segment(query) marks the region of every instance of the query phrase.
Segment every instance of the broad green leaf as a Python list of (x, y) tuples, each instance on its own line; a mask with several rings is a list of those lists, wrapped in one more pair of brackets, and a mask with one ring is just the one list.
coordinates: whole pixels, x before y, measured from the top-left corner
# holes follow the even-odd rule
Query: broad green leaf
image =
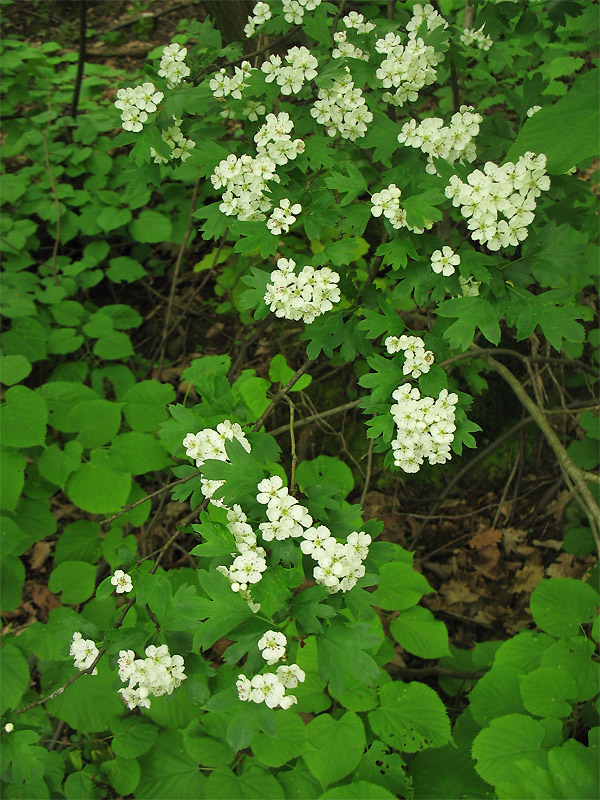
[(363, 756), (353, 776), (354, 781), (364, 781), (384, 787), (398, 797), (410, 797), (412, 793), (411, 778), (405, 774), (406, 766), (401, 756), (393, 752), (381, 741), (375, 740)]
[(591, 621), (599, 601), (598, 592), (589, 584), (570, 578), (555, 578), (548, 580), (542, 580), (533, 592), (531, 598), (531, 611), (535, 622), (541, 629), (550, 634), (559, 637), (567, 637), (576, 635), (582, 624)]
[(394, 800), (397, 796), (381, 785), (362, 780), (335, 787), (328, 790), (321, 795), (322, 800), (350, 800), (353, 798), (356, 800)]
[(591, 699), (598, 693), (599, 677), (599, 665), (593, 660), (594, 644), (590, 639), (579, 635), (568, 639), (562, 639), (553, 643), (542, 655), (541, 667), (553, 667), (565, 672), (573, 678), (578, 688), (577, 699), (583, 702)]
[(135, 431), (115, 436), (110, 449), (119, 456), (127, 470), (134, 475), (144, 474), (151, 471), (160, 470), (171, 464), (171, 460), (167, 454), (164, 445), (153, 436), (147, 433)]
[(19, 607), (21, 600), (21, 593), (23, 588), (25, 577), (25, 568), (21, 560), (13, 555), (5, 555), (0, 562), (0, 609), (3, 611), (13, 611)]
[(570, 739), (561, 746), (551, 749), (548, 755), (548, 765), (551, 777), (559, 792), (557, 796), (566, 800), (585, 800), (599, 796), (599, 784), (597, 754), (592, 748), (586, 748), (578, 740)]
[(102, 770), (107, 775), (110, 782), (118, 795), (125, 796), (133, 793), (139, 783), (141, 774), (139, 763), (134, 759), (115, 758), (102, 763)]
[(322, 680), (329, 682), (333, 690), (338, 693), (357, 680), (368, 685), (377, 677), (379, 671), (376, 663), (370, 655), (363, 651), (367, 648), (378, 645), (381, 641), (378, 637), (369, 632), (369, 625), (362, 623), (354, 625), (341, 626), (337, 625), (328, 627), (316, 637), (318, 654), (319, 676)]
[[(106, 658), (99, 660), (97, 676), (85, 675), (81, 676), (62, 693), (46, 704), (51, 715), (66, 722), (74, 729), (84, 732), (104, 731), (108, 727), (113, 718), (122, 715), (125, 707), (120, 696), (116, 690), (118, 686), (118, 679), (115, 685), (115, 671), (110, 668)], [(59, 686), (76, 673), (75, 667), (70, 666), (57, 675), (58, 684), (44, 687), (44, 694), (48, 693)]]
[(540, 666), (543, 654), (556, 641), (546, 634), (535, 631), (520, 630), (517, 635), (502, 643), (496, 653), (494, 659), (494, 666), (514, 666), (522, 673), (526, 673)]
[(204, 650), (213, 645), (215, 641), (228, 633), (247, 618), (252, 616), (252, 612), (245, 601), (236, 593), (231, 590), (229, 580), (215, 570), (208, 572), (200, 570), (197, 575), (204, 591), (213, 599), (201, 598), (200, 619), (206, 619), (200, 625), (194, 634), (194, 650), (198, 647)]
[(521, 695), (526, 709), (533, 715), (548, 718), (562, 718), (568, 716), (572, 710), (572, 703), (566, 702), (570, 700), (575, 701), (578, 695), (578, 689), (574, 679), (562, 669), (549, 667), (541, 667), (521, 677)]
[(17, 385), (12, 387), (7, 390), (4, 397), (5, 403), (0, 410), (0, 435), (4, 446), (13, 447), (29, 447), (45, 443), (46, 430), (48, 419), (48, 411), (46, 403), (40, 394), (24, 386)]
[(168, 419), (168, 413), (165, 406), (175, 400), (175, 393), (171, 384), (162, 384), (154, 380), (147, 380), (138, 383), (130, 388), (125, 394), (123, 398), (125, 402), (123, 412), (127, 421), (134, 430), (145, 432), (151, 432), (157, 430), (160, 423)]
[(434, 690), (420, 682), (402, 683), (393, 682), (383, 686), (380, 691), (381, 707), (368, 713), (369, 722), (376, 735), (389, 745), (401, 752), (416, 752), (426, 747), (441, 747), (451, 740), (450, 723), (444, 705)]
[(49, 481), (63, 488), (69, 476), (80, 466), (83, 449), (82, 444), (78, 441), (70, 441), (65, 444), (63, 451), (58, 444), (52, 444), (43, 451), (38, 461), (38, 468), (41, 475)]
[(74, 352), (83, 344), (84, 338), (81, 334), (77, 334), (76, 329), (72, 328), (61, 328), (51, 332), (48, 341), (48, 352), (54, 354), (66, 354)]
[(109, 513), (117, 511), (126, 503), (130, 492), (131, 480), (131, 474), (115, 467), (102, 451), (95, 450), (91, 454), (91, 461), (83, 464), (67, 481), (66, 490), (68, 497), (82, 509), (89, 512), (99, 514)]
[(210, 774), (206, 784), (204, 798), (208, 800), (283, 800), (284, 796), (283, 789), (275, 777), (258, 766), (252, 765), (243, 774), (237, 775), (227, 767), (221, 767)]
[(0, 356), (0, 381), (6, 385), (11, 386), (18, 383), (28, 376), (32, 369), (31, 363), (22, 355), (8, 355), (4, 356)]
[(158, 734), (158, 729), (154, 724), (149, 724), (134, 716), (129, 716), (113, 720), (110, 727), (114, 735), (111, 746), (114, 753), (124, 759), (131, 759), (139, 757), (148, 751), (156, 741)]
[[(548, 162), (548, 173), (553, 174), (562, 174), (581, 161), (600, 154), (597, 132), (599, 127), (598, 88), (599, 73), (597, 69), (593, 68), (578, 76), (568, 93), (552, 106), (543, 108), (526, 121), (507, 155), (507, 160), (516, 161), (519, 156), (527, 151), (546, 154)], [(548, 131), (553, 131), (550, 137)]]
[[(284, 385), (291, 379), (295, 371), (288, 366), (285, 356), (281, 354), (276, 354), (270, 362), (269, 371), (269, 377), (272, 382), (278, 382)], [(299, 391), (305, 389), (311, 383), (312, 379), (311, 375), (304, 374), (300, 378), (294, 385), (291, 391)]]
[(80, 603), (90, 598), (94, 591), (95, 587), (96, 567), (92, 564), (81, 561), (64, 561), (56, 566), (50, 576), (48, 586), (51, 591), (57, 593), (62, 592), (62, 603), (67, 605)]
[(255, 737), (252, 742), (252, 750), (256, 758), (268, 767), (278, 768), (300, 755), (312, 749), (313, 745), (309, 740), (307, 729), (301, 717), (296, 713), (283, 710), (273, 712), (277, 726), (277, 737), (262, 733)]
[(121, 227), (129, 223), (132, 217), (131, 211), (127, 208), (120, 208), (113, 206), (105, 206), (102, 210), (97, 218), (97, 223), (103, 232), (109, 232)]
[(341, 207), (345, 206), (352, 202), (357, 196), (367, 190), (367, 185), (364, 177), (361, 171), (356, 168), (351, 162), (345, 162), (343, 165), (348, 175), (346, 176), (338, 172), (332, 172), (330, 176), (325, 179), (325, 185), (329, 188), (347, 193), (341, 198), (340, 205)]
[(119, 256), (109, 260), (109, 267), (106, 271), (107, 278), (116, 283), (126, 282), (131, 283), (146, 275), (146, 271), (139, 261), (127, 256)]
[(540, 766), (544, 766), (542, 753), (540, 746), (545, 734), (544, 726), (527, 715), (517, 714), (509, 714), (492, 720), (491, 724), (477, 735), (473, 743), (472, 753), (476, 762), (475, 769), (484, 780), (493, 785), (507, 779), (514, 765), (523, 758), (529, 758)]
[(134, 239), (139, 242), (157, 243), (170, 241), (172, 232), (172, 224), (167, 216), (158, 212), (146, 209), (141, 212), (138, 218), (133, 221), (130, 226), (130, 231)]
[(103, 399), (93, 399), (84, 401), (73, 406), (70, 411), (67, 420), (68, 429), (73, 432), (77, 432), (77, 441), (85, 448), (93, 448), (108, 443), (115, 435), (119, 429), (121, 422), (121, 414), (119, 405)]
[(350, 774), (360, 762), (366, 741), (364, 727), (360, 718), (352, 712), (346, 712), (339, 720), (327, 714), (322, 714), (313, 719), (306, 728), (307, 737), (315, 749), (304, 753), (303, 758), (310, 771), (319, 781), (324, 788)]
[(441, 621), (437, 621), (429, 609), (419, 606), (414, 606), (401, 612), (390, 624), (390, 631), (398, 643), (407, 651), (422, 658), (438, 658), (449, 654), (448, 641), (448, 632), (445, 624)]
[(303, 492), (310, 486), (331, 485), (336, 486), (336, 493), (344, 498), (354, 489), (354, 480), (350, 468), (337, 458), (321, 455), (314, 459), (301, 461), (296, 472), (296, 479)]
[(48, 423), (58, 431), (68, 431), (67, 421), (70, 410), (76, 404), (86, 400), (97, 399), (98, 395), (93, 389), (80, 383), (65, 381), (53, 381), (40, 386), (39, 393), (46, 402), (48, 410)]
[(321, 796), (322, 790), (319, 783), (312, 775), (306, 766), (302, 761), (297, 761), (293, 768), (289, 770), (283, 770), (278, 773), (278, 779), (285, 791), (285, 797), (291, 800), (316, 800)]
[(112, 330), (102, 335), (95, 343), (93, 347), (93, 353), (100, 358), (108, 360), (113, 360), (125, 358), (134, 354), (133, 347), (129, 336), (121, 331)]
[(136, 800), (195, 800), (206, 797), (205, 792), (206, 778), (199, 769), (197, 761), (187, 753), (181, 732), (174, 730), (162, 731), (159, 741), (139, 759), (142, 777), (136, 789)]
[(29, 668), (26, 660), (19, 649), (8, 641), (0, 650), (0, 713), (4, 714), (8, 708), (16, 709), (22, 696), (29, 686)]
[(387, 564), (383, 564), (380, 569), (380, 579), (377, 590), (372, 594), (373, 605), (388, 610), (403, 610), (408, 609), (416, 605), (424, 594), (428, 594), (433, 591), (424, 576), (417, 572), (412, 565), (404, 562), (394, 562)]
[(523, 670), (512, 665), (495, 665), (479, 680), (469, 694), (469, 702), (472, 715), (481, 727), (488, 725), (493, 719), (511, 713), (524, 714), (525, 710), (521, 696), (520, 685), (520, 680)]
[(15, 509), (24, 484), (25, 459), (22, 454), (14, 451), (2, 448), (0, 452), (0, 502), (2, 509), (9, 511), (14, 511)]
[(184, 741), (187, 752), (204, 766), (215, 768), (229, 764), (234, 760), (236, 752), (228, 743), (210, 736), (206, 728), (202, 726), (201, 720), (195, 719), (189, 723), (184, 731)]
[(200, 519), (200, 524), (195, 524), (190, 527), (203, 539), (202, 543), (197, 545), (190, 551), (192, 555), (203, 557), (228, 556), (236, 550), (235, 540), (226, 525), (210, 520), (206, 512), (201, 512)]

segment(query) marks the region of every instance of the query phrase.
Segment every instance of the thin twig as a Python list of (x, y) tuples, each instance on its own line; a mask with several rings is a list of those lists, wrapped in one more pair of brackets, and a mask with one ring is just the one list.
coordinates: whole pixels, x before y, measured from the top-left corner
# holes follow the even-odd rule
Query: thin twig
[(372, 466), (372, 460), (374, 443), (374, 439), (370, 439), (369, 444), (367, 455), (367, 463), (366, 476), (365, 476), (363, 488), (360, 499), (360, 506), (364, 503), (368, 490), (371, 476)]
[(164, 492), (177, 485), (184, 483), (201, 474), (200, 469), (185, 478), (179, 479), (165, 485), (135, 502), (124, 507), (118, 512), (106, 519), (100, 521), (100, 525), (107, 525), (117, 518), (150, 499)]
[(54, 282), (58, 287), (59, 283), (56, 267), (57, 257), (60, 238), (61, 222), (61, 212), (60, 205), (50, 164), (47, 137), (52, 115), (52, 110), (50, 102), (50, 94), (48, 97), (48, 120), (44, 129), (43, 136), (43, 142), (45, 162), (46, 168), (50, 183), (51, 190), (57, 210), (56, 233), (52, 252), (51, 269), (53, 276)]
[(79, 44), (79, 50), (77, 71), (71, 107), (71, 117), (75, 120), (77, 113), (81, 87), (82, 83), (86, 53), (86, 38), (87, 16), (87, 10), (88, 4), (87, 0), (80, 0), (80, 21)]
[(289, 485), (289, 493), (293, 495), (295, 484), (295, 476), (297, 461), (296, 446), (294, 430), (294, 413), (295, 409), (293, 403), (287, 395), (285, 398), (289, 405), (290, 411), (289, 428), (291, 448), (291, 469)]
[(166, 343), (167, 338), (169, 331), (169, 326), (172, 310), (178, 274), (182, 263), (183, 257), (193, 225), (193, 214), (195, 207), (201, 177), (198, 173), (194, 186), (191, 202), (187, 229), (181, 244), (176, 261), (173, 273), (164, 327), (160, 345), (160, 349), (159, 364), (157, 378), (160, 382), (163, 367)]
[(310, 367), (315, 362), (314, 359), (307, 359), (291, 378), (285, 386), (281, 388), (273, 398), (267, 408), (254, 425), (252, 429), (253, 433), (259, 431), (266, 419), (270, 414), (279, 400), (286, 396), (291, 389), (302, 376)]

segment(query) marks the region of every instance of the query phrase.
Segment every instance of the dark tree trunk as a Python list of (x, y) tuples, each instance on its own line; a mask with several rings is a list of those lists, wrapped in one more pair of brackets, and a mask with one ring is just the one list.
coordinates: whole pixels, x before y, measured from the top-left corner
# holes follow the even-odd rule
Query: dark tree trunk
[(252, 13), (255, 4), (254, 0), (205, 0), (203, 4), (208, 14), (221, 34), (224, 46), (234, 42), (241, 42), (246, 53), (255, 50), (256, 43), (255, 39), (247, 39), (243, 29)]

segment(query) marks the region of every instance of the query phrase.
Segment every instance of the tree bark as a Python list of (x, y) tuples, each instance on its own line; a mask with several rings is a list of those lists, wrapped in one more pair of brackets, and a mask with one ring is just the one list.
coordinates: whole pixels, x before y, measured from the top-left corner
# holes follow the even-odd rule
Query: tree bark
[(250, 52), (255, 49), (256, 41), (245, 37), (244, 28), (252, 14), (255, 3), (251, 0), (205, 0), (204, 5), (208, 14), (222, 35), (223, 46), (236, 42), (242, 43), (244, 52)]

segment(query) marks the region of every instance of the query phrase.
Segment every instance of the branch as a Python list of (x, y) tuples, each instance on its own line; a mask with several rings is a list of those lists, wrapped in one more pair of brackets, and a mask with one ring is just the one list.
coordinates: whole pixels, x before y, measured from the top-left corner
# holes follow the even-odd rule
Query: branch
[[(254, 425), (251, 432), (259, 431), (268, 416), (270, 415), (278, 401), (286, 395), (305, 372), (309, 369), (311, 365), (315, 363), (315, 359), (307, 359), (303, 364), (296, 372), (284, 387), (281, 388), (273, 398), (267, 408)], [(285, 430), (289, 430), (289, 426), (286, 426)]]
[(108, 518), (101, 521), (99, 525), (107, 525), (115, 519), (121, 516), (137, 506), (177, 485), (184, 483), (202, 473), (198, 470), (188, 476), (188, 477), (176, 480), (147, 495), (139, 500), (122, 508), (119, 512)]

